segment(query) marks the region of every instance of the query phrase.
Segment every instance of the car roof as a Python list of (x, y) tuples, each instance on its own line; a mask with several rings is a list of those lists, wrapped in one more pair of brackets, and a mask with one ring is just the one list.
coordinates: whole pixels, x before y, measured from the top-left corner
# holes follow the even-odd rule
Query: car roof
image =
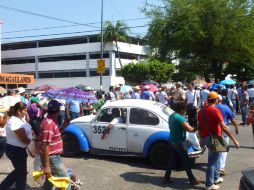
[[(153, 101), (149, 100), (137, 99), (126, 99), (122, 100), (119, 100), (109, 101), (105, 104), (103, 105), (102, 109), (109, 107), (136, 107), (144, 109), (150, 110), (159, 114), (162, 115), (162, 108), (163, 108), (167, 107), (165, 105), (158, 102)], [(174, 112), (171, 109), (172, 113)]]

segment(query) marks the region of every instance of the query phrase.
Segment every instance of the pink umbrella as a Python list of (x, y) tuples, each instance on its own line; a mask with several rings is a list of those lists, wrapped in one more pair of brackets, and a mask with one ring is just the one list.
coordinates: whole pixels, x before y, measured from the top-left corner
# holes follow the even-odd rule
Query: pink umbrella
[(152, 84), (143, 84), (141, 87), (141, 92), (145, 91), (145, 88), (149, 87), (151, 92), (159, 91), (158, 90), (158, 89), (156, 85)]
[(45, 92), (51, 89), (60, 89), (54, 85), (46, 85), (48, 84), (38, 87), (34, 88), (33, 92), (34, 91)]

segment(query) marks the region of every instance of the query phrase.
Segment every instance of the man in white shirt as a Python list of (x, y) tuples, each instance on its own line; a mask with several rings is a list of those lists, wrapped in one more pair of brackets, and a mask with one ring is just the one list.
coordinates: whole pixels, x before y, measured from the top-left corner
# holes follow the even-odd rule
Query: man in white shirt
[(135, 86), (134, 88), (133, 86), (133, 92), (131, 94), (131, 99), (140, 99), (140, 87), (139, 86)]
[(207, 102), (208, 95), (209, 93), (209, 89), (208, 91), (206, 86), (203, 86), (201, 91), (200, 94), (201, 107), (204, 107), (205, 102)]
[(229, 90), (228, 88), (227, 96), (231, 101), (233, 105), (233, 113), (236, 114), (236, 109), (238, 104), (239, 110), (240, 110), (239, 104), (239, 100), (238, 91), (236, 90), (234, 85), (230, 85)]
[(187, 111), (188, 119), (189, 124), (193, 127), (197, 127), (197, 109), (199, 102), (200, 98), (200, 94), (194, 89), (192, 84), (188, 84), (187, 88), (188, 88), (185, 95), (186, 95), (186, 99), (185, 99)]
[(247, 91), (247, 92), (249, 96), (249, 105), (254, 99), (254, 85), (252, 84), (250, 85), (249, 86), (249, 87)]
[(163, 103), (161, 104), (167, 105), (168, 103), (168, 97), (166, 92), (165, 91), (165, 87), (162, 87), (160, 91), (160, 92), (157, 93), (158, 102)]

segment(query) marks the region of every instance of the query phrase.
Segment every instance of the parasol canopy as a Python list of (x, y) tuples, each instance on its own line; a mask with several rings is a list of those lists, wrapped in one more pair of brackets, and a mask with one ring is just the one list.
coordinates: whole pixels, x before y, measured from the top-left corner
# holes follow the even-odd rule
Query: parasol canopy
[(7, 90), (1, 86), (0, 87), (0, 94), (6, 94), (7, 92)]
[(158, 89), (156, 85), (152, 84), (143, 84), (141, 87), (141, 92), (144, 92), (145, 90), (146, 85), (147, 86), (150, 87), (150, 91), (153, 92), (158, 91)]
[(219, 84), (224, 85), (229, 85), (237, 83), (233, 80), (231, 79), (225, 79), (227, 80), (223, 80), (219, 82)]
[(88, 103), (94, 103), (98, 101), (93, 93), (89, 91), (90, 92), (85, 91), (72, 87), (71, 88), (55, 89), (51, 89), (44, 93), (43, 96), (53, 99), (63, 99), (67, 101), (76, 101)]
[(131, 90), (132, 92), (132, 87), (128, 85), (122, 85), (120, 88), (120, 92), (124, 94), (129, 93)]
[(151, 84), (156, 85), (154, 86), (159, 86), (159, 84), (155, 81), (151, 80), (147, 80), (143, 82), (142, 85)]
[(53, 85), (46, 85), (48, 84), (38, 87), (34, 88), (35, 89), (31, 92), (35, 94), (42, 93), (43, 93), (51, 89), (59, 89), (57, 86)]

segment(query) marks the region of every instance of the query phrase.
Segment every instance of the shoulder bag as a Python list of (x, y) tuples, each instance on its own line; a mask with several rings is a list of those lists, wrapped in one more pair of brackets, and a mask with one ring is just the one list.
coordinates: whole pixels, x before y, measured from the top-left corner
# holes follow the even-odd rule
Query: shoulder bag
[(205, 111), (203, 108), (202, 113), (204, 119), (205, 125), (208, 131), (210, 137), (210, 141), (208, 147), (209, 149), (210, 147), (211, 151), (219, 153), (220, 152), (228, 152), (229, 150), (227, 143), (223, 138), (224, 137), (213, 134), (212, 133), (208, 125), (207, 119), (206, 119), (205, 115)]

